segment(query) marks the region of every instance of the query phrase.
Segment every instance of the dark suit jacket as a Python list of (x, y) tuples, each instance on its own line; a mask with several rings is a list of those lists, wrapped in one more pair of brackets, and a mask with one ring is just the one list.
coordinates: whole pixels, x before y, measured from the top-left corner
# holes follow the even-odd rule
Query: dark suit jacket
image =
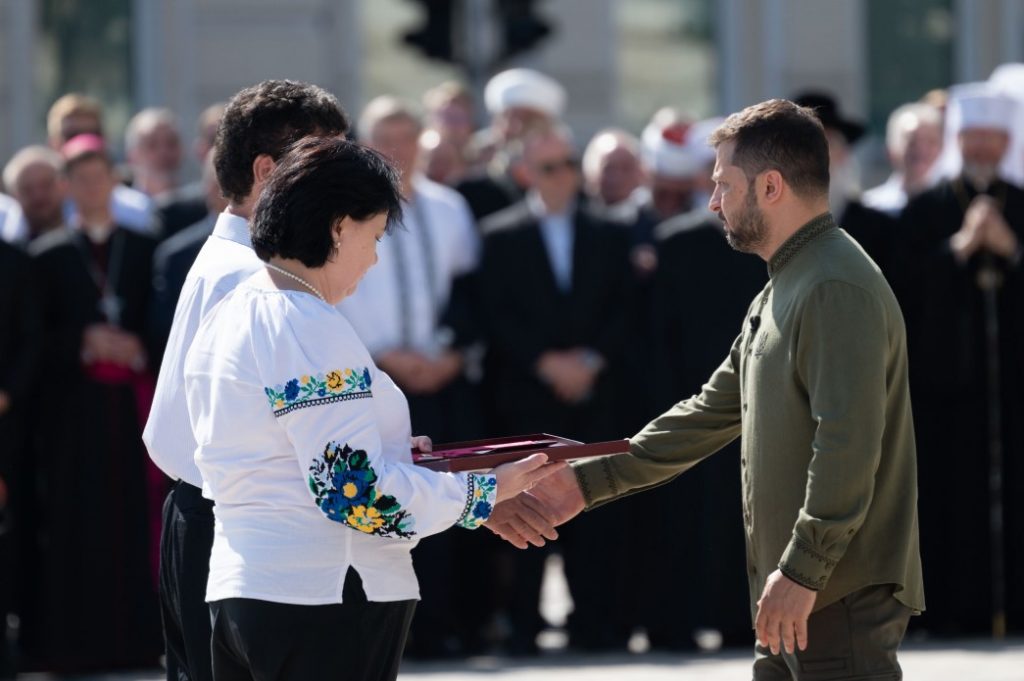
[(14, 457), (22, 453), (16, 449), (22, 444), (20, 440), (26, 415), (26, 400), (30, 395), (35, 374), (39, 334), (39, 321), (32, 283), (29, 257), (17, 248), (0, 240), (0, 391), (6, 392), (10, 399), (10, 410), (0, 416), (0, 477), (8, 480), (14, 466)]
[[(629, 242), (626, 231), (581, 209), (576, 211), (571, 291), (563, 292), (557, 286), (537, 221), (524, 201), (520, 202), (484, 221), (484, 241), (479, 276), (479, 292), (488, 350), (487, 378), (494, 399), (495, 427), (503, 433), (522, 433), (544, 430), (582, 439), (622, 437), (615, 425), (614, 401), (615, 373), (620, 369), (627, 332), (627, 314), (632, 282), (628, 258)], [(598, 379), (591, 397), (579, 405), (564, 404), (537, 375), (536, 362), (547, 350), (563, 350), (577, 347), (593, 348), (606, 359), (607, 366)]]
[(496, 178), (490, 175), (471, 178), (462, 181), (454, 188), (466, 199), (475, 220), (479, 221), (510, 206), (523, 198), (523, 190), (507, 177), (500, 177)]
[(161, 240), (165, 240), (203, 219), (209, 212), (206, 200), (206, 192), (201, 182), (195, 182), (178, 188), (157, 197), (155, 211), (158, 224), (158, 235)]

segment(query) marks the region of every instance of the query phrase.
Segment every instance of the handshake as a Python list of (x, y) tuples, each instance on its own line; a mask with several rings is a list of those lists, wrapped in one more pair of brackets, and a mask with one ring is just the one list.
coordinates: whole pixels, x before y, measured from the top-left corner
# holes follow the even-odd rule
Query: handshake
[[(559, 537), (555, 527), (568, 521), (584, 510), (585, 502), (581, 488), (571, 467), (564, 463), (547, 463), (547, 457), (542, 453), (533, 455), (520, 461), (500, 466), (493, 470), (499, 479), (498, 485), (499, 499), (490, 517), (484, 526), (519, 549), (526, 549), (531, 545), (539, 547), (544, 546), (547, 540), (554, 540)], [(513, 491), (507, 496), (502, 495), (502, 480), (506, 477), (511, 477), (505, 489)]]

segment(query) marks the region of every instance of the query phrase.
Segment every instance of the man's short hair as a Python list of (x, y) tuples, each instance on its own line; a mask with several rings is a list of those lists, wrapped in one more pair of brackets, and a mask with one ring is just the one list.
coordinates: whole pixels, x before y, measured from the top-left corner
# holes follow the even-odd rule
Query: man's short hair
[(125, 137), (125, 150), (130, 151), (136, 148), (144, 136), (150, 133), (160, 125), (168, 125), (180, 134), (179, 120), (176, 114), (168, 108), (152, 107), (141, 110), (131, 118), (126, 128)]
[(457, 103), (472, 109), (474, 104), (472, 91), (465, 85), (457, 81), (445, 81), (425, 92), (422, 99), (424, 107), (430, 111), (437, 110), (451, 103)]
[(910, 133), (920, 125), (932, 125), (941, 129), (943, 122), (942, 112), (934, 106), (923, 102), (912, 102), (901, 106), (894, 110), (888, 119), (886, 130), (886, 148), (894, 154), (902, 155), (905, 151), (910, 137)]
[(242, 202), (250, 195), (254, 184), (253, 163), (258, 156), (266, 154), (277, 161), (293, 142), (310, 135), (336, 136), (346, 133), (349, 127), (349, 120), (334, 96), (318, 86), (287, 80), (268, 80), (242, 90), (232, 98), (225, 109), (215, 140), (217, 177), (224, 196), (233, 202)]
[(384, 122), (401, 121), (407, 121), (419, 131), (423, 126), (422, 119), (416, 107), (412, 102), (388, 95), (384, 95), (375, 98), (368, 103), (360, 116), (358, 123), (358, 135), (361, 140), (368, 140), (377, 126)]
[(98, 100), (83, 94), (75, 93), (69, 93), (56, 100), (50, 108), (47, 117), (47, 131), (50, 139), (57, 140), (64, 142), (62, 124), (65, 119), (72, 116), (91, 116), (96, 119), (98, 129), (92, 132), (102, 135), (102, 106)]
[(19, 150), (4, 167), (2, 177), (4, 187), (11, 193), (15, 193), (15, 187), (22, 173), (30, 167), (37, 165), (45, 165), (49, 167), (58, 175), (63, 169), (63, 160), (59, 154), (50, 148), (39, 145), (32, 145)]
[(642, 153), (640, 141), (635, 135), (619, 128), (605, 128), (596, 133), (585, 148), (582, 159), (582, 169), (585, 176), (589, 178), (594, 178), (598, 176), (601, 170), (600, 163), (604, 155), (614, 148), (624, 148), (640, 162)]
[(731, 115), (710, 135), (709, 143), (716, 148), (727, 142), (735, 143), (731, 164), (741, 168), (750, 181), (759, 174), (768, 170), (777, 170), (797, 195), (806, 198), (816, 198), (828, 193), (829, 184), (829, 148), (822, 124), (813, 110), (782, 99), (773, 99), (749, 107)]
[(381, 214), (387, 214), (387, 232), (400, 221), (402, 215), (400, 181), (397, 171), (382, 155), (362, 145), (335, 138), (320, 137), (300, 140), (279, 162), (257, 202), (251, 221), (252, 243), (257, 256), (266, 261), (275, 256), (298, 260), (308, 267), (321, 267), (335, 251), (332, 229), (339, 220), (347, 217), (362, 222)]

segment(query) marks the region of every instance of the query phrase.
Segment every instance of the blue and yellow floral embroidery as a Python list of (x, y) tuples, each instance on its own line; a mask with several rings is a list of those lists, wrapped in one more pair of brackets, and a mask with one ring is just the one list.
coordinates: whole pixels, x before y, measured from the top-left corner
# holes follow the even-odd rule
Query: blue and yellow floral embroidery
[(413, 531), (414, 520), (410, 513), (402, 508), (393, 496), (381, 494), (376, 488), (377, 474), (370, 465), (366, 452), (362, 450), (353, 450), (347, 445), (330, 442), (326, 446), (321, 458), (315, 459), (310, 468), (309, 485), (318, 506), (328, 518), (365, 533), (386, 537), (412, 538), (417, 534)]
[(372, 397), (371, 386), (372, 380), (368, 367), (352, 369), (334, 370), (326, 374), (306, 375), (288, 380), (285, 384), (264, 388), (275, 416), (282, 416), (296, 409), (328, 403), (361, 398)]
[(470, 473), (467, 477), (467, 499), (466, 504), (457, 524), (468, 529), (476, 529), (482, 525), (489, 519), (496, 501), (497, 487), (497, 481), (495, 475)]

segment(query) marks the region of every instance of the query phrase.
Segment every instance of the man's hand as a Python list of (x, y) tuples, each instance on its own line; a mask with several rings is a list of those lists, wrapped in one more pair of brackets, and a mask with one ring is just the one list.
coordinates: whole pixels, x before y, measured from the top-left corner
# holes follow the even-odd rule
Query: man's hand
[(4, 414), (10, 409), (11, 405), (11, 400), (9, 395), (6, 391), (0, 390), (0, 417)]
[(987, 225), (993, 208), (994, 203), (991, 197), (980, 195), (974, 199), (968, 207), (960, 230), (951, 237), (950, 245), (955, 257), (961, 262), (965, 262), (985, 244)]
[(563, 524), (573, 518), (585, 509), (585, 500), (576, 476), (571, 467), (566, 466), (541, 481), (530, 490), (530, 494), (550, 510), (552, 523), (555, 526)]
[(421, 452), (432, 452), (432, 439), (428, 436), (423, 435), (419, 436), (411, 436), (411, 447)]
[[(574, 472), (571, 467), (563, 465), (546, 477), (534, 484), (530, 491), (513, 499), (517, 504), (509, 507), (495, 518), (494, 514), (485, 526), (518, 548), (527, 548), (529, 543), (541, 547), (535, 540), (538, 534), (548, 539), (557, 538), (554, 527), (570, 520), (585, 509), (585, 501)], [(525, 507), (534, 512), (524, 515), (517, 513)], [(496, 509), (502, 509), (500, 503)]]
[(1016, 235), (998, 209), (993, 209), (988, 215), (985, 225), (984, 246), (993, 253), (1005, 259), (1012, 259), (1016, 254), (1019, 247), (1019, 242)]
[(764, 590), (758, 603), (758, 610), (755, 622), (757, 640), (761, 645), (769, 648), (773, 654), (779, 654), (782, 645), (786, 652), (793, 654), (798, 647), (801, 651), (807, 648), (807, 622), (814, 605), (817, 593), (789, 579), (779, 569), (768, 577)]
[(594, 367), (588, 366), (583, 357), (582, 351), (574, 350), (570, 351), (548, 351), (541, 356), (537, 365), (537, 371), (541, 378), (550, 385), (554, 393), (564, 402), (571, 404), (579, 403), (590, 394), (597, 376), (597, 372)]
[(535, 497), (525, 492), (513, 498), (498, 504), (485, 524), (487, 528), (519, 549), (527, 549), (530, 545), (541, 547), (545, 545), (545, 540), (557, 540), (558, 534), (554, 527), (555, 518), (554, 513)]

